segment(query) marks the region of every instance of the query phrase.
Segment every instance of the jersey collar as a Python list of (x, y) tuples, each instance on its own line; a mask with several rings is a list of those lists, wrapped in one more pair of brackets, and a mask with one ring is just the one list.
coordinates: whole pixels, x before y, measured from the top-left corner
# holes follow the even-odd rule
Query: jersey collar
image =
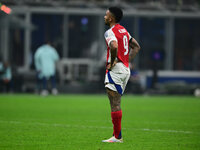
[(116, 24), (111, 27), (111, 29), (115, 27), (115, 26), (119, 24), (119, 23)]

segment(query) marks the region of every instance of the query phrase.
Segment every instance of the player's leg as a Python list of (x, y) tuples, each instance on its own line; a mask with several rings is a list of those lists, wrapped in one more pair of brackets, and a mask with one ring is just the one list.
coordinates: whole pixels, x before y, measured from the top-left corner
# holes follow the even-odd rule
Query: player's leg
[(106, 89), (108, 95), (109, 101), (110, 99), (111, 112), (111, 116), (113, 125), (114, 133), (115, 138), (120, 139), (122, 138), (121, 130), (121, 126), (122, 112), (120, 104), (121, 102), (121, 96), (118, 92), (110, 90), (111, 89), (107, 88)]
[(106, 90), (108, 97), (110, 101), (111, 111), (112, 112), (120, 111), (121, 109), (120, 105), (121, 101), (121, 96), (118, 92), (111, 90), (108, 88), (106, 88)]
[(47, 88), (47, 81), (46, 77), (43, 77), (42, 80), (43, 90), (42, 88), (41, 95), (43, 96), (47, 96), (49, 94)]
[(122, 95), (125, 88), (124, 81), (127, 76), (126, 75), (126, 74), (119, 73), (116, 71), (111, 71), (107, 73), (106, 72), (105, 79), (105, 85), (109, 100), (110, 100), (111, 112), (112, 121), (113, 125), (114, 132), (112, 137), (111, 138), (107, 140), (103, 140), (102, 142), (124, 142), (122, 141), (121, 126), (122, 112), (120, 104), (121, 102), (121, 95)]
[(39, 75), (39, 73), (37, 73), (36, 76), (36, 93), (40, 94), (39, 93), (41, 92), (42, 87), (41, 83), (42, 85), (42, 80)]
[(6, 93), (10, 92), (11, 85), (11, 81), (10, 80), (5, 83), (6, 89)]
[(53, 95), (57, 95), (58, 94), (58, 90), (56, 88), (56, 76), (54, 75), (50, 77), (52, 89), (51, 91)]
[(109, 139), (101, 141), (104, 142), (110, 142), (110, 143), (114, 142), (118, 142), (122, 143), (123, 142), (122, 138), (121, 129), (121, 125), (122, 113), (120, 104), (121, 102), (121, 96), (117, 91), (113, 91), (117, 89), (114, 89), (114, 85), (112, 84), (107, 83), (106, 88), (107, 93), (110, 103), (111, 111), (111, 115), (113, 126), (113, 131), (114, 129), (113, 135), (114, 136)]

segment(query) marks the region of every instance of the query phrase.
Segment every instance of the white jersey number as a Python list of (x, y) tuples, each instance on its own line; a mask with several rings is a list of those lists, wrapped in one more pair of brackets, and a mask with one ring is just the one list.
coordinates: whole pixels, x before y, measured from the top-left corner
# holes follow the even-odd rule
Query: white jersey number
[(129, 50), (128, 47), (128, 39), (126, 35), (124, 35), (123, 38), (124, 49), (126, 50), (124, 53), (124, 55), (127, 55)]

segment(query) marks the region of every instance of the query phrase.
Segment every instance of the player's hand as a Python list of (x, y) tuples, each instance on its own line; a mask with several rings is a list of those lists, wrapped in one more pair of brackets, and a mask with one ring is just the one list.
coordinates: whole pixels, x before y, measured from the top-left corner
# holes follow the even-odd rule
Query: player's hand
[(112, 65), (108, 64), (106, 67), (107, 70), (110, 70), (111, 67), (110, 66)]
[(113, 65), (111, 67), (111, 64), (108, 64), (107, 67), (108, 70), (112, 70), (112, 68), (116, 65), (117, 61), (114, 61)]

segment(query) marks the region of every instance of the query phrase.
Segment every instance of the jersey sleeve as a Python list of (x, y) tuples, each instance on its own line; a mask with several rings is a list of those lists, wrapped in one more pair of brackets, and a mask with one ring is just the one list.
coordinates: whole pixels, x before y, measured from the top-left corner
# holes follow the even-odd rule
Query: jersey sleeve
[(111, 41), (116, 41), (117, 43), (117, 39), (113, 31), (112, 30), (108, 30), (107, 32), (106, 30), (104, 37), (105, 35), (105, 39), (109, 47)]

